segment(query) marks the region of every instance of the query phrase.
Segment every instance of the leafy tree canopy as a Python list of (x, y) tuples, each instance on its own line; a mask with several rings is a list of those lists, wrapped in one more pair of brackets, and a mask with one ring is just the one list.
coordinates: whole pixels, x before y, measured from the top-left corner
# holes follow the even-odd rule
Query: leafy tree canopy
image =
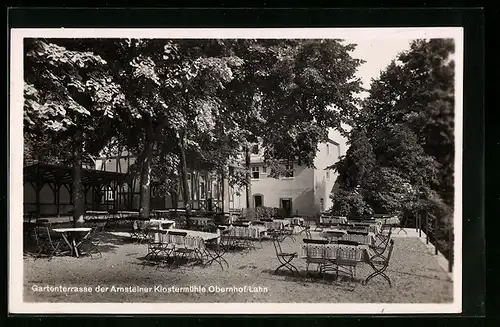
[(344, 214), (378, 212), (400, 212), (407, 216), (426, 215), (432, 219), (438, 219), (441, 227), (450, 223), (450, 216), (453, 210), (454, 106), (454, 63), (452, 58), (454, 50), (453, 40), (442, 39), (414, 40), (409, 50), (400, 54), (381, 74), (380, 78), (373, 80), (368, 98), (362, 104), (363, 109), (355, 120), (349, 139), (350, 146), (344, 158), (331, 167), (339, 172), (339, 191), (333, 198), (333, 210)]

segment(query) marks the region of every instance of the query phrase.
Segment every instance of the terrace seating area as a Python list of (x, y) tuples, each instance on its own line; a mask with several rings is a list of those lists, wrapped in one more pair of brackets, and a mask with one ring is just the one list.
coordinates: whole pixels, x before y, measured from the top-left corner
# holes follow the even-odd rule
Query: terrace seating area
[[(314, 283), (351, 290), (375, 287), (380, 292), (402, 287), (410, 280), (415, 281), (422, 277), (406, 269), (404, 262), (394, 263), (394, 256), (405, 262), (403, 252), (416, 245), (407, 245), (418, 239), (402, 234), (393, 233), (399, 225), (395, 219), (388, 223), (388, 218), (360, 222), (326, 217), (316, 222), (300, 217), (247, 221), (243, 218), (220, 222), (210, 213), (196, 213), (189, 218), (184, 210), (153, 210), (149, 219), (141, 218), (138, 211), (126, 211), (106, 212), (86, 211), (85, 224), (76, 228), (66, 221), (52, 222), (42, 219), (25, 223), (25, 264), (31, 267), (38, 266), (46, 258), (47, 262), (41, 271), (53, 266), (55, 270), (63, 263), (89, 259), (88, 268), (103, 269), (102, 261), (119, 262), (124, 271), (116, 272), (133, 283), (132, 275), (128, 277), (128, 270), (135, 271), (140, 264), (143, 278), (160, 271), (168, 275), (178, 271), (188, 274), (197, 271), (203, 281), (207, 274), (222, 274), (229, 278), (227, 273), (242, 270), (271, 285), (275, 282), (280, 283), (284, 280), (299, 283)], [(411, 254), (417, 259), (407, 266), (416, 265), (421, 268), (417, 261), (435, 265), (429, 261), (432, 255), (422, 251)], [(433, 282), (451, 287), (443, 270), (443, 280)], [(130, 266), (123, 266), (127, 261)]]

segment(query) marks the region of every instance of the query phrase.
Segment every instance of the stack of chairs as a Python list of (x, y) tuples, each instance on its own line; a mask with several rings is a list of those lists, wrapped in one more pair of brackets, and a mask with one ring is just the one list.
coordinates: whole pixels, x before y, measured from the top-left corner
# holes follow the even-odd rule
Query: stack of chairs
[(193, 237), (187, 236), (187, 232), (181, 232), (166, 230), (161, 231), (155, 231), (154, 233), (150, 233), (148, 239), (148, 252), (145, 258), (146, 259), (154, 260), (157, 268), (164, 266), (168, 263), (172, 264), (169, 268), (180, 267), (180, 263), (186, 259), (188, 264), (192, 261), (203, 261), (204, 255), (204, 242), (202, 238), (198, 237)]

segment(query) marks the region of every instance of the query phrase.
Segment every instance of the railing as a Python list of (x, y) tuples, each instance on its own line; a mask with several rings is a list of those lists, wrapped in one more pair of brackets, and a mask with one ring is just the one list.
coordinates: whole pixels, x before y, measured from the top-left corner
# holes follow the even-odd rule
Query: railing
[[(419, 237), (422, 238), (422, 232), (425, 232), (426, 244), (431, 243), (434, 247), (434, 254), (438, 256), (439, 250), (448, 259), (448, 271), (452, 272), (454, 263), (453, 248), (453, 232), (452, 227), (444, 231), (440, 229), (437, 218), (431, 221), (427, 215), (418, 215), (414, 218), (408, 217), (403, 218), (401, 222), (401, 228), (414, 228)], [(362, 221), (367, 219), (380, 218), (386, 218), (394, 216), (389, 214), (377, 214), (369, 216), (348, 216), (348, 222), (357, 221)], [(442, 247), (443, 243), (447, 244), (447, 249)], [(445, 235), (443, 237), (439, 238), (440, 233)], [(327, 215), (337, 215), (334, 213), (330, 213)], [(316, 220), (317, 223), (319, 221), (319, 217)]]
[[(426, 214), (424, 220), (420, 215), (416, 217), (415, 231), (419, 233), (419, 237), (422, 237), (423, 228), (425, 228), (424, 232), (426, 237), (426, 244), (431, 243), (434, 247), (435, 251), (434, 255), (438, 255), (439, 251), (439, 245), (438, 232), (439, 230), (438, 219), (435, 219), (431, 222)], [(448, 238), (444, 240), (447, 242), (447, 251), (441, 251), (448, 253), (443, 253), (448, 261), (448, 271), (451, 272), (453, 271), (454, 258), (453, 243), (453, 233), (450, 227), (450, 229), (446, 231), (447, 237)]]

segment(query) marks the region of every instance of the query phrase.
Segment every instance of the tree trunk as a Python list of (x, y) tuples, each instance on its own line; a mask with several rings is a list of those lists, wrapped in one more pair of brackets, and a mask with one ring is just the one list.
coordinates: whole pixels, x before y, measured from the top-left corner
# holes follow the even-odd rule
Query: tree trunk
[(250, 150), (248, 146), (246, 146), (245, 149), (245, 158), (246, 178), (246, 206), (247, 208), (251, 208), (251, 173), (250, 168), (251, 170), (250, 163)]
[(147, 131), (145, 149), (145, 159), (142, 165), (141, 174), (140, 197), (140, 205), (139, 216), (142, 218), (149, 218), (150, 204), (150, 194), (151, 174), (151, 170), (153, 150), (152, 125), (152, 121), (150, 117), (147, 120)]
[(453, 248), (454, 242), (454, 236), (453, 229), (452, 225), (448, 227), (448, 271), (451, 273), (453, 271), (454, 261), (454, 246)]
[(148, 144), (146, 144), (148, 154), (146, 159), (141, 170), (140, 198), (140, 207), (139, 214), (141, 218), (148, 218), (150, 209), (150, 193), (151, 175), (152, 147), (152, 143), (148, 141)]
[(75, 227), (84, 223), (84, 198), (82, 180), (82, 163), (83, 141), (83, 132), (78, 129), (74, 135), (74, 150), (72, 176), (72, 181), (73, 213), (73, 219)]
[(178, 138), (178, 142), (180, 158), (180, 175), (182, 184), (183, 194), (183, 200), (186, 211), (187, 217), (187, 222), (188, 228), (190, 225), (190, 219), (191, 211), (190, 196), (188, 179), (187, 172), (187, 164), (185, 150), (185, 137), (183, 134), (179, 134)]
[(221, 191), (222, 209), (222, 213), (226, 213), (226, 204), (225, 199), (226, 201), (225, 183), (225, 179), (226, 179), (224, 167), (223, 167), (221, 171)]
[(116, 171), (120, 173), (122, 173), (121, 162), (123, 148), (122, 147), (118, 147), (118, 151), (116, 159)]
[[(139, 208), (138, 206), (139, 212), (142, 207), (142, 201), (141, 192), (142, 186), (144, 182), (144, 175), (143, 170), (144, 162), (141, 162), (140, 164), (139, 183)], [(136, 183), (133, 188), (132, 203), (134, 202), (136, 192), (135, 189)], [(138, 163), (137, 161), (136, 163)]]

